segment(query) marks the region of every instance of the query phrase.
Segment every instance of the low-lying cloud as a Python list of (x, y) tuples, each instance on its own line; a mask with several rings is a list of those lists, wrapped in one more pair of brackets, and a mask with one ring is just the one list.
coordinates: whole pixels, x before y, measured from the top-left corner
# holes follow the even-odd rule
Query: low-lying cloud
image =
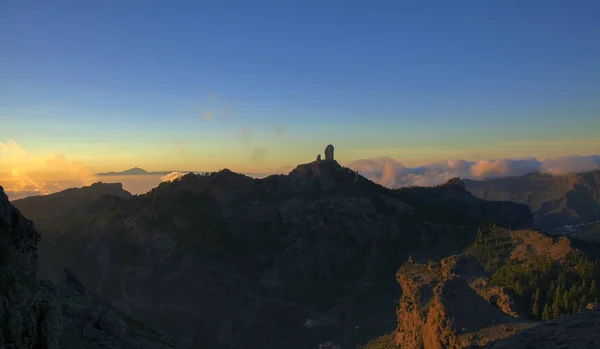
[(382, 185), (392, 188), (411, 186), (431, 186), (441, 184), (454, 177), (483, 180), (484, 179), (523, 175), (536, 171), (555, 175), (596, 170), (600, 169), (600, 156), (570, 156), (540, 161), (535, 158), (484, 160), (474, 162), (462, 160), (450, 160), (417, 167), (407, 167), (394, 159), (387, 157), (357, 160), (348, 164), (348, 166), (362, 175)]
[(13, 140), (5, 142), (0, 142), (0, 183), (11, 200), (18, 199), (27, 196), (47, 194), (73, 187), (88, 185), (96, 181), (95, 176), (84, 164), (68, 160), (62, 154), (42, 155), (30, 154)]
[(175, 180), (180, 178), (186, 174), (184, 173), (176, 171), (175, 171), (161, 177), (160, 180), (162, 182), (171, 182)]

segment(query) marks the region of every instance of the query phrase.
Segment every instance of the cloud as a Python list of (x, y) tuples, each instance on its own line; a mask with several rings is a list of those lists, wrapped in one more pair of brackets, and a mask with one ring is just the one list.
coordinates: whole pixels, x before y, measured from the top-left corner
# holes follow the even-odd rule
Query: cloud
[(581, 172), (600, 169), (600, 156), (571, 156), (541, 161), (534, 158), (510, 159), (484, 160), (473, 162), (462, 160), (450, 160), (417, 167), (406, 167), (394, 159), (386, 157), (356, 160), (347, 165), (364, 176), (384, 186), (395, 188), (415, 185), (422, 186), (431, 186), (441, 184), (454, 177), (473, 179), (483, 179), (522, 175), (536, 171), (540, 171), (557, 175), (576, 172)]
[(267, 149), (264, 147), (258, 147), (253, 150), (253, 151), (252, 155), (250, 159), (253, 163), (255, 163), (259, 164), (264, 162), (265, 161)]
[(174, 145), (177, 151), (180, 155), (184, 155), (186, 154), (186, 150), (185, 148), (180, 141), (173, 141), (173, 145)]
[(542, 164), (541, 169), (544, 172), (552, 174), (561, 174), (571, 172), (583, 172), (598, 169), (600, 169), (600, 156), (570, 156), (547, 160)]
[(242, 141), (247, 142), (249, 142), (251, 139), (252, 135), (252, 131), (250, 127), (251, 126), (246, 125), (238, 132), (238, 136)]
[(21, 147), (13, 139), (6, 142), (0, 142), (0, 182), (9, 196), (11, 200), (33, 195), (43, 195), (73, 187), (78, 187), (88, 185), (96, 181), (95, 176), (84, 164), (68, 160), (61, 154), (43, 155), (31, 154)]
[[(215, 94), (211, 94), (206, 98), (204, 102), (199, 103), (192, 107), (192, 113), (195, 118), (199, 112), (205, 121), (210, 122), (218, 120), (226, 120), (231, 121), (236, 119), (235, 112), (233, 106), (229, 103), (223, 100), (219, 95)], [(189, 108), (185, 108), (187, 113), (189, 112)]]
[(176, 172), (172, 172), (160, 178), (160, 181), (163, 182), (170, 182), (180, 178), (186, 174), (181, 172), (175, 171)]

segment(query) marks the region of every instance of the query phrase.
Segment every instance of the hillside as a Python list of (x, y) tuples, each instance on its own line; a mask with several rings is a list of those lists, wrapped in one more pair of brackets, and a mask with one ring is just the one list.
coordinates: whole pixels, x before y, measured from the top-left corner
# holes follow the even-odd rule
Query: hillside
[(0, 186), (0, 305), (0, 348), (14, 349), (21, 348), (49, 348), (53, 349), (94, 348), (148, 348), (161, 349), (182, 347), (175, 342), (115, 308), (108, 302), (81, 287), (74, 287), (76, 277), (54, 284), (38, 277), (37, 245), (41, 237), (31, 222), (24, 217), (9, 202), (4, 190)]
[[(595, 348), (600, 346), (600, 336), (596, 330), (600, 319), (597, 302), (600, 295), (596, 286), (600, 279), (600, 270), (598, 264), (573, 247), (567, 237), (554, 238), (539, 232), (528, 230), (513, 231), (495, 227), (479, 231), (476, 241), (466, 254), (451, 256), (438, 263), (431, 261), (426, 264), (420, 264), (410, 260), (398, 270), (397, 279), (403, 291), (398, 310), (398, 329), (390, 336), (381, 338), (386, 340), (388, 347), (393, 343), (403, 349), (480, 348), (539, 348), (543, 347), (580, 348)], [(369, 348), (377, 348), (374, 343)]]
[[(584, 233), (586, 229), (596, 229), (600, 236), (600, 228), (596, 225), (600, 220), (600, 171), (563, 175), (553, 175), (536, 172), (524, 176), (493, 179), (480, 181), (470, 180), (464, 180), (467, 190), (477, 197), (487, 200), (505, 200), (520, 203), (527, 204), (533, 212), (537, 228), (553, 232)], [(585, 235), (594, 235), (592, 231)]]
[(255, 179), (226, 170), (204, 175), (189, 174), (174, 182), (163, 183), (145, 195), (98, 201), (84, 199), (71, 203), (85, 208), (84, 213), (57, 212), (52, 219), (29, 203), (21, 208), (30, 219), (44, 218), (38, 225), (43, 235), (40, 252), (45, 274), (56, 280), (64, 267), (73, 268), (86, 286), (108, 299), (121, 309), (195, 347), (220, 348), (313, 348), (329, 340), (349, 348), (394, 329), (397, 325), (393, 309), (400, 291), (394, 280), (395, 271), (412, 254), (416, 260), (440, 259), (468, 248), (474, 241), (478, 227), (495, 219), (506, 226), (527, 227), (533, 224), (531, 213), (525, 205), (484, 201), (473, 197), (456, 180), (438, 187), (390, 190), (372, 182), (332, 160), (326, 160), (300, 165), (288, 174)]

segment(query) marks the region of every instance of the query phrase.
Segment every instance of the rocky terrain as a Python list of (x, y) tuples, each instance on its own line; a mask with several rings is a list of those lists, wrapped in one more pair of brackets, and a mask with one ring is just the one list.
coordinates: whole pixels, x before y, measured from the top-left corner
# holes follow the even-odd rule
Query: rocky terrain
[[(483, 181), (465, 180), (466, 189), (478, 198), (489, 200), (504, 200), (526, 204), (530, 207), (533, 212), (537, 228), (553, 232), (578, 232), (577, 226), (587, 226), (597, 224), (600, 220), (600, 170), (582, 173), (563, 175), (553, 175), (536, 172), (523, 176), (484, 180)], [(596, 237), (600, 237), (600, 229), (595, 228)]]
[[(173, 182), (163, 183), (146, 195), (130, 196), (108, 190), (103, 196), (60, 192), (54, 196), (71, 202), (50, 214), (38, 200), (49, 200), (41, 197), (14, 202), (28, 218), (33, 219), (43, 234), (40, 250), (43, 274), (53, 280), (63, 278), (65, 266), (72, 269), (89, 291), (100, 294), (125, 312), (195, 347), (218, 348), (314, 348), (329, 341), (347, 349), (398, 327), (393, 309), (401, 292), (393, 275), (411, 254), (416, 261), (436, 260), (463, 251), (473, 243), (478, 227), (495, 220), (506, 226), (531, 227), (534, 219), (526, 205), (480, 200), (468, 193), (459, 179), (438, 187), (391, 190), (380, 186), (335, 162), (332, 147), (324, 160), (301, 165), (286, 175), (255, 179), (226, 170), (205, 175), (189, 174)], [(95, 189), (108, 188), (106, 184), (95, 184)], [(74, 191), (89, 192), (89, 186)]]
[[(514, 264), (518, 269), (533, 269), (540, 258), (547, 258), (558, 266), (572, 264), (579, 270), (585, 263), (577, 262), (571, 255), (578, 253), (566, 238), (553, 238), (542, 233), (529, 230), (513, 231), (495, 228), (488, 232), (487, 236), (504, 243), (493, 245), (497, 248), (485, 259), (477, 250), (484, 245), (480, 240), (465, 254), (448, 257), (437, 263), (418, 264), (409, 259), (398, 271), (397, 279), (403, 291), (397, 311), (398, 317), (398, 327), (392, 336), (394, 344), (404, 349), (423, 348), (593, 348), (600, 346), (600, 335), (597, 330), (600, 319), (599, 306), (586, 303), (582, 309), (548, 322), (536, 321), (530, 307), (524, 307), (524, 291), (515, 288), (511, 283), (499, 282), (506, 268)], [(555, 285), (566, 290), (573, 290), (573, 281), (564, 281), (560, 275), (549, 279), (551, 290)], [(569, 293), (565, 291), (564, 296), (558, 296), (559, 300), (571, 299)], [(491, 267), (485, 268), (477, 259), (490, 262)], [(599, 277), (597, 267), (593, 272), (593, 280)], [(573, 293), (573, 302), (582, 298)], [(542, 277), (533, 283), (544, 282)], [(582, 289), (582, 283), (574, 283)], [(388, 337), (387, 346), (392, 340)]]
[(57, 285), (39, 278), (38, 269), (37, 246), (41, 237), (31, 222), (24, 217), (9, 202), (4, 190), (0, 186), (0, 348), (12, 349), (21, 348), (49, 348), (53, 349), (66, 348), (175, 348), (180, 346), (165, 336), (148, 328), (140, 322), (125, 314), (97, 296), (73, 289), (70, 284), (65, 282)]
[[(151, 325), (190, 347), (215, 348), (353, 348), (364, 343), (363, 349), (418, 348), (449, 348), (568, 347), (575, 342), (581, 348), (598, 346), (598, 334), (588, 332), (598, 324), (597, 298), (600, 275), (598, 246), (564, 237), (558, 238), (533, 230), (533, 216), (527, 205), (480, 200), (465, 190), (464, 182), (456, 178), (439, 187), (390, 190), (374, 183), (333, 161), (333, 146), (324, 159), (301, 165), (288, 174), (255, 179), (226, 170), (203, 175), (191, 174), (161, 185), (144, 195), (131, 195), (118, 184), (99, 183), (50, 195), (17, 200), (14, 204), (35, 221), (43, 236), (3, 197), (0, 213), (2, 244), (2, 338), (5, 348), (29, 347), (52, 348), (162, 348), (182, 346), (143, 324)], [(41, 260), (38, 272), (36, 246)]]

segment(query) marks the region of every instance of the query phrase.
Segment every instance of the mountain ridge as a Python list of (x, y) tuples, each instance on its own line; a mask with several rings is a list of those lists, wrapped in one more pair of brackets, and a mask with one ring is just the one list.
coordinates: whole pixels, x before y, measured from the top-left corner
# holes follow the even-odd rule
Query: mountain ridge
[[(187, 174), (171, 182), (164, 182), (146, 194), (122, 198), (90, 200), (83, 196), (77, 201), (78, 213), (58, 212), (50, 217), (43, 211), (27, 209), (18, 199), (14, 204), (36, 221), (44, 237), (40, 246), (40, 257), (44, 262), (43, 275), (56, 280), (65, 265), (72, 266), (86, 287), (107, 298), (118, 307), (190, 345), (223, 348), (283, 347), (304, 349), (332, 339), (345, 346), (364, 342), (385, 330), (396, 328), (394, 315), (389, 306), (397, 301), (397, 285), (392, 278), (401, 262), (411, 254), (420, 260), (438, 259), (468, 247), (475, 237), (476, 227), (490, 220), (498, 220), (507, 225), (526, 227), (533, 224), (531, 213), (525, 205), (488, 202), (476, 198), (455, 182), (433, 188), (391, 190), (373, 182), (331, 159), (299, 165), (287, 175), (273, 175), (259, 180), (227, 170), (203, 174)], [(317, 323), (317, 327), (307, 327), (303, 324), (310, 319)], [(261, 336), (266, 330), (271, 336)]]
[(465, 180), (466, 189), (479, 198), (490, 200), (506, 200), (526, 204), (531, 208), (538, 228), (550, 231), (559, 232), (566, 226), (590, 223), (600, 221), (600, 170), (562, 175), (553, 175), (536, 172), (525, 175), (478, 181), (474, 180)]

